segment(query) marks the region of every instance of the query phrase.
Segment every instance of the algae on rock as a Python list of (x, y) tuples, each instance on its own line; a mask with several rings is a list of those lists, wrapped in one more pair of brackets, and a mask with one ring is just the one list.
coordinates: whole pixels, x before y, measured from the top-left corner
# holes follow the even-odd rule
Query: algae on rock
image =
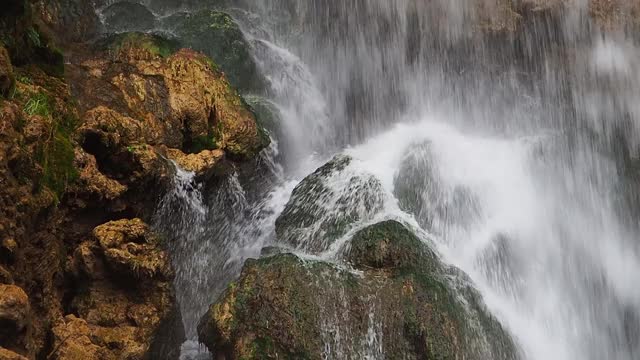
[(209, 10), (203, 10), (193, 13), (177, 13), (164, 20), (164, 25), (174, 32), (183, 45), (205, 53), (218, 64), (233, 86), (244, 92), (262, 92), (265, 87), (265, 80), (261, 75), (251, 54), (251, 47), (238, 25), (228, 14), (222, 12)]
[(509, 336), (495, 319), (488, 315), (476, 292), (469, 285), (452, 284), (455, 271), (442, 264), (435, 253), (403, 225), (395, 221), (384, 221), (361, 230), (353, 236), (347, 259), (361, 274), (355, 273), (331, 264), (315, 260), (303, 260), (291, 254), (281, 254), (257, 260), (248, 260), (239, 279), (229, 286), (226, 293), (210, 308), (199, 324), (199, 339), (215, 353), (230, 358), (261, 359), (269, 358), (306, 359), (339, 358), (363, 358), (371, 354), (372, 349), (378, 349), (376, 355), (394, 359), (515, 359), (517, 351)]

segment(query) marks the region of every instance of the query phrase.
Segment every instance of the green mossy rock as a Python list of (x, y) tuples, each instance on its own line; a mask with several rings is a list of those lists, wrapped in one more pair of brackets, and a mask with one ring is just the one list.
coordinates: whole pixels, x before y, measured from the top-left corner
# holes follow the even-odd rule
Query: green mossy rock
[(302, 249), (311, 253), (319, 253), (326, 250), (338, 239), (343, 236), (358, 222), (370, 219), (381, 210), (383, 203), (383, 193), (381, 184), (375, 177), (366, 174), (345, 172), (353, 160), (349, 156), (339, 155), (304, 179), (297, 185), (283, 211), (276, 221), (276, 233), (279, 240), (295, 248)]
[(265, 87), (265, 80), (260, 74), (250, 51), (250, 46), (237, 24), (228, 14), (219, 11), (204, 10), (193, 13), (177, 13), (165, 19), (164, 24), (180, 41), (183, 45), (202, 52), (211, 57), (224, 73), (232, 85), (242, 92), (262, 92)]
[(176, 41), (157, 34), (151, 34), (139, 32), (125, 32), (111, 35), (97, 41), (94, 47), (98, 50), (107, 50), (116, 57), (124, 50), (137, 49), (145, 50), (152, 54), (165, 58), (175, 53), (180, 48), (180, 44)]
[(104, 25), (107, 31), (143, 31), (152, 29), (155, 27), (156, 21), (154, 14), (142, 4), (128, 1), (121, 1), (108, 6), (102, 13), (104, 20)]
[(228, 358), (259, 359), (383, 358), (396, 359), (516, 359), (515, 346), (497, 321), (487, 314), (477, 292), (467, 285), (455, 284), (456, 270), (447, 268), (429, 248), (408, 229), (396, 221), (385, 221), (366, 228), (355, 234), (346, 258), (362, 272), (356, 273), (326, 262), (303, 260), (291, 254), (280, 254), (258, 260), (248, 260), (240, 277), (210, 309), (199, 324), (199, 338), (215, 354)]

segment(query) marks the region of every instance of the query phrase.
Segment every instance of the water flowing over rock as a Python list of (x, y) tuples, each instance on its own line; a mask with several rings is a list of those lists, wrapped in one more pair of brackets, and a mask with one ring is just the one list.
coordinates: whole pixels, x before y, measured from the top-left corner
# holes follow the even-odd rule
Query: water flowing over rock
[(199, 325), (200, 340), (212, 351), (227, 358), (302, 357), (311, 359), (332, 358), (364, 358), (371, 356), (418, 359), (425, 358), (516, 359), (516, 351), (509, 337), (495, 319), (488, 315), (476, 292), (470, 287), (455, 288), (449, 283), (452, 270), (446, 268), (432, 251), (399, 222), (385, 221), (368, 227), (354, 234), (348, 259), (362, 274), (353, 273), (330, 264), (311, 260), (303, 260), (289, 253), (247, 262), (239, 280), (231, 285), (221, 299), (212, 306)]
[(343, 156), (338, 156), (307, 177), (293, 190), (291, 198), (276, 221), (276, 230), (279, 240), (295, 248), (314, 253), (319, 253), (327, 249), (339, 238), (347, 233), (356, 222), (369, 220), (382, 209), (383, 199), (381, 185), (372, 175), (351, 173), (347, 170), (352, 161), (351, 157)]

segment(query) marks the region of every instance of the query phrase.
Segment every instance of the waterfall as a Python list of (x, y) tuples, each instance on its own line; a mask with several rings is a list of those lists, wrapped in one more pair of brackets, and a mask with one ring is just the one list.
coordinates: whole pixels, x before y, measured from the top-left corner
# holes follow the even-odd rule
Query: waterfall
[[(464, 1), (368, 0), (281, 0), (266, 2), (240, 2), (228, 10), (238, 20), (251, 43), (257, 63), (271, 84), (270, 97), (281, 112), (283, 171), (256, 196), (247, 196), (236, 174), (222, 180), (215, 188), (202, 189), (188, 176), (178, 170), (175, 190), (164, 199), (159, 211), (160, 227), (180, 241), (171, 245), (177, 271), (176, 285), (188, 334), (193, 338), (195, 324), (211, 301), (237, 273), (245, 258), (259, 256), (261, 247), (275, 242), (274, 224), (296, 183), (332, 156), (343, 152), (355, 159), (351, 169), (378, 179), (386, 204), (375, 219), (398, 218), (415, 226), (446, 261), (467, 273), (490, 309), (520, 346), (523, 359), (540, 360), (548, 359), (629, 360), (640, 358), (640, 291), (633, 280), (640, 271), (637, 211), (627, 203), (637, 195), (629, 184), (630, 164), (637, 155), (640, 131), (638, 39), (624, 31), (602, 32), (590, 15), (587, 1), (569, 0), (565, 11), (554, 13), (536, 12), (522, 5), (523, 18), (518, 20), (497, 1), (476, 1), (484, 6), (472, 6)], [(366, 358), (383, 359), (373, 301), (367, 338), (359, 352)], [(328, 317), (322, 327), (335, 339), (326, 342), (326, 358), (342, 358), (339, 332)], [(347, 237), (318, 257), (336, 262)], [(484, 19), (487, 13), (504, 16), (499, 23)], [(509, 33), (512, 20), (520, 29), (518, 35)]]

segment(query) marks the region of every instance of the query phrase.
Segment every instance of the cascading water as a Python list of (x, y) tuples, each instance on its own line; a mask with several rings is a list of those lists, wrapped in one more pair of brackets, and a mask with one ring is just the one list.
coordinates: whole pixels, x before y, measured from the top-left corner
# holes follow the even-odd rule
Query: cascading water
[[(638, 108), (634, 100), (640, 93), (636, 40), (623, 32), (602, 34), (589, 16), (588, 1), (569, 0), (567, 10), (547, 13), (524, 1), (511, 3), (527, 15), (516, 21), (501, 1), (430, 1), (402, 0), (300, 1), (280, 0), (268, 2), (239, 2), (227, 10), (237, 18), (254, 47), (254, 56), (271, 85), (271, 98), (281, 112), (281, 145), (284, 172), (250, 200), (234, 175), (209, 190), (196, 188), (192, 179), (178, 171), (175, 194), (168, 194), (158, 213), (159, 226), (180, 240), (172, 251), (177, 270), (176, 286), (188, 335), (193, 339), (197, 321), (216, 294), (236, 275), (244, 259), (259, 256), (261, 247), (275, 242), (274, 224), (296, 183), (333, 155), (341, 152), (355, 159), (346, 172), (328, 184), (343, 192), (354, 173), (377, 180), (384, 205), (370, 216), (360, 216), (356, 229), (380, 219), (395, 218), (412, 225), (427, 243), (434, 244), (444, 260), (467, 272), (491, 311), (514, 337), (524, 359), (602, 359), (631, 360), (640, 357), (640, 292), (632, 279), (640, 270), (637, 221), (625, 200), (633, 195), (625, 185), (628, 165), (638, 144)], [(350, 349), (370, 359), (384, 358), (374, 307), (361, 349), (343, 348), (327, 341), (326, 358), (343, 358)], [(295, 250), (338, 263), (352, 231), (331, 246), (320, 250), (302, 247)], [(331, 336), (337, 333), (328, 317), (323, 325)], [(513, 20), (521, 27), (519, 35), (509, 34)], [(487, 14), (500, 15), (501, 21), (485, 20)]]

